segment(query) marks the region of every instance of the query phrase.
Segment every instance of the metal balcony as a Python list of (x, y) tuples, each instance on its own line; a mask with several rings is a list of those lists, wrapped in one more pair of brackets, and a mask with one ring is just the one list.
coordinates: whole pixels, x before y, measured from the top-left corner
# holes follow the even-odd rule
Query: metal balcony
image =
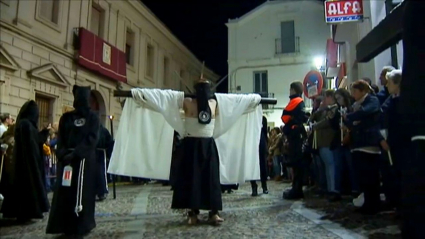
[(300, 52), (300, 37), (295, 37), (295, 45), (294, 49), (290, 51), (284, 50), (283, 51), (282, 46), (284, 46), (285, 42), (282, 41), (281, 38), (279, 38), (275, 39), (275, 54), (278, 55), (296, 54), (299, 54)]

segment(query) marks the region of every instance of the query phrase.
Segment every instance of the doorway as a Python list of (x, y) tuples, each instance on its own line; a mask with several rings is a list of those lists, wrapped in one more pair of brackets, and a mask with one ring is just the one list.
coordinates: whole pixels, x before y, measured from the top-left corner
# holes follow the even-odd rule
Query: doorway
[(102, 96), (99, 91), (93, 90), (91, 91), (90, 100), (90, 104), (91, 110), (95, 112), (98, 116), (101, 124), (107, 127), (106, 123), (108, 118), (106, 114), (107, 114), (106, 111), (105, 102)]

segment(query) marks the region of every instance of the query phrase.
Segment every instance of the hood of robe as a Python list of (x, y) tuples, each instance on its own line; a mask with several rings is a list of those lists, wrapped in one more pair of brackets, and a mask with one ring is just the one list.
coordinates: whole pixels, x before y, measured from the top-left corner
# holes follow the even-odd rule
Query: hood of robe
[(30, 121), (34, 126), (34, 127), (38, 128), (39, 110), (39, 109), (35, 101), (31, 100), (27, 102), (21, 107), (21, 108), (18, 115), (16, 123), (18, 125), (20, 122), (21, 121), (25, 119)]
[(91, 89), (90, 87), (86, 87), (74, 85), (72, 90), (74, 97), (73, 107), (74, 107), (76, 112), (81, 116), (87, 116), (90, 111), (90, 99)]
[(209, 106), (209, 100), (213, 95), (211, 92), (211, 87), (209, 83), (210, 82), (198, 82), (194, 87), (196, 91), (196, 95), (198, 112), (198, 122), (201, 124), (209, 124), (211, 121), (211, 110)]

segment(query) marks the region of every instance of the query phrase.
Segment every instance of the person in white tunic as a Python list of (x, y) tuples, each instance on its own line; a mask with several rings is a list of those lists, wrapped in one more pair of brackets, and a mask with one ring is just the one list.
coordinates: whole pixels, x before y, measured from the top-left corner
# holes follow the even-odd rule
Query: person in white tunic
[[(262, 108), (258, 106), (262, 97), (256, 94), (211, 94), (209, 81), (202, 79), (195, 85), (196, 93), (196, 99), (184, 98), (184, 93), (170, 90), (148, 89), (132, 89), (133, 98), (126, 101), (121, 118), (108, 172), (112, 174), (163, 180), (169, 180), (174, 129), (184, 137), (182, 158), (174, 170), (175, 179), (172, 209), (189, 209), (188, 218), (188, 224), (195, 224), (199, 222), (198, 218), (199, 210), (210, 210), (209, 221), (214, 224), (220, 224), (223, 220), (218, 213), (222, 208), (221, 189), (220, 184), (227, 185), (241, 183), (250, 180), (258, 180), (260, 176), (258, 157), (260, 134), (262, 123)], [(184, 112), (184, 121), (180, 112), (182, 108)]]

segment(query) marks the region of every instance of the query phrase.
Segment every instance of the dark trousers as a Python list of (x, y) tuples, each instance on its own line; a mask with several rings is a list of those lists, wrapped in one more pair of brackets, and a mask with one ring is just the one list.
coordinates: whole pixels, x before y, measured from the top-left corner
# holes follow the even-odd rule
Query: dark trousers
[(373, 154), (356, 151), (353, 154), (353, 161), (355, 169), (357, 173), (359, 182), (360, 189), (364, 194), (364, 199), (365, 201), (363, 207), (364, 209), (373, 211), (379, 209), (380, 203), (380, 176), (379, 172), (380, 158), (380, 154)]
[(96, 195), (100, 197), (101, 196), (105, 196), (103, 195), (108, 194), (107, 175), (107, 163), (104, 157), (104, 152), (102, 151), (98, 151), (100, 152), (97, 152), (97, 168), (96, 187)]
[(296, 193), (302, 193), (302, 189), (304, 182), (304, 176), (306, 168), (302, 150), (303, 144), (303, 142), (302, 137), (300, 132), (298, 132), (300, 130), (293, 130), (297, 132), (293, 132), (292, 135), (288, 136), (288, 143), (289, 157), (290, 165), (292, 166), (294, 175), (293, 174), (292, 188), (291, 190)]

